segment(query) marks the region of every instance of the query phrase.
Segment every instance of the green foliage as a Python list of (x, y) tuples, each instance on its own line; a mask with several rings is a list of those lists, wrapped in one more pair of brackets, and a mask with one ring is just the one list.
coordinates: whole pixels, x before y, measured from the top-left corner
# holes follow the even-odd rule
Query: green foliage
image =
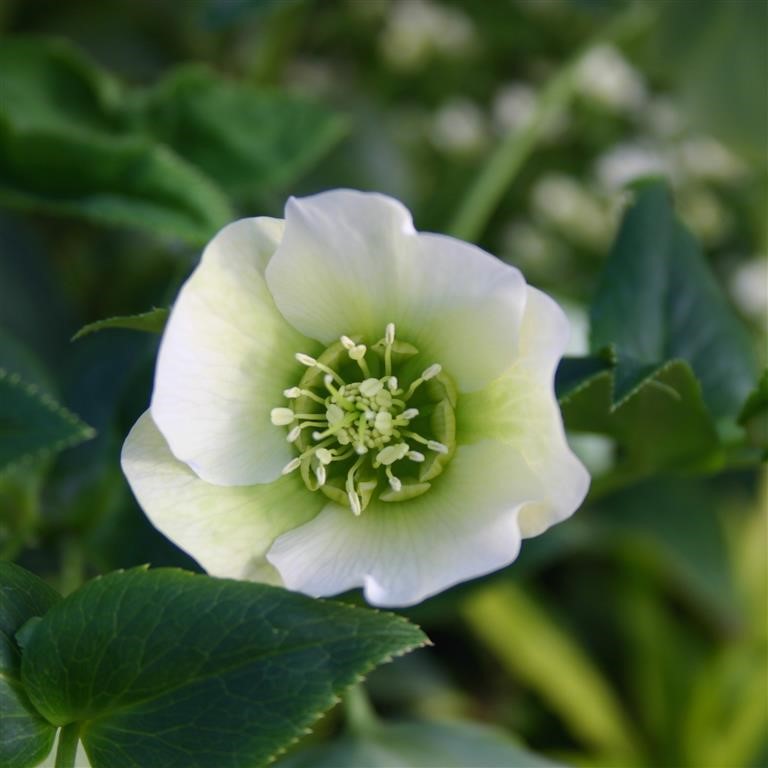
[(153, 765), (220, 768), (265, 764), (294, 740), (324, 711), (335, 703), (340, 692), (379, 663), (427, 642), (423, 633), (397, 616), (311, 599), (264, 585), (215, 579), (179, 571), (133, 569), (94, 580), (68, 598), (23, 632), (22, 683), (35, 707), (50, 722), (60, 726), (80, 722), (79, 734), (94, 768), (142, 767)]
[(530, 685), (563, 717), (575, 735), (618, 763), (630, 761), (637, 756), (636, 736), (609, 684), (579, 646), (529, 597), (518, 588), (508, 583), (480, 589), (465, 601), (462, 612), (478, 639), (514, 676)]
[(203, 67), (191, 66), (176, 70), (141, 97), (138, 116), (144, 130), (175, 150), (180, 156), (201, 169), (232, 195), (254, 195), (270, 188), (282, 187), (305, 171), (334, 145), (346, 131), (344, 121), (329, 111), (304, 99), (278, 91), (268, 91), (225, 80)]
[(50, 395), (42, 391), (37, 385), (24, 382), (19, 375), (0, 369), (0, 472), (19, 462), (52, 454), (94, 437), (94, 430), (61, 405)]
[(43, 615), (60, 600), (60, 596), (37, 577), (12, 563), (0, 561), (0, 714), (0, 764), (14, 768), (29, 768), (38, 764), (49, 752), (54, 739), (55, 728), (40, 716), (29, 701), (21, 683), (21, 655), (14, 639), (18, 630), (31, 618)]
[(107, 329), (122, 329), (142, 331), (153, 333), (161, 333), (165, 326), (170, 310), (166, 308), (154, 308), (146, 312), (134, 315), (118, 316), (107, 318), (90, 323), (79, 329), (72, 339), (74, 341), (95, 332)]
[(700, 382), (704, 399), (715, 418), (734, 418), (755, 378), (755, 368), (748, 339), (742, 325), (727, 305), (718, 286), (706, 266), (697, 243), (675, 216), (667, 187), (661, 183), (649, 183), (636, 190), (636, 199), (626, 213), (602, 276), (592, 307), (591, 318), (591, 346), (594, 351), (614, 344), (619, 356), (615, 373), (613, 403), (619, 403), (631, 394), (641, 382), (670, 360), (687, 360)]
[(306, 170), (335, 144), (344, 132), (343, 122), (336, 115), (299, 97), (264, 91), (224, 80), (208, 70), (184, 67), (147, 92), (131, 92), (64, 41), (5, 40), (0, 50), (0, 178), (0, 200), (13, 207), (91, 219), (102, 223), (140, 228), (202, 244), (234, 217), (227, 196), (262, 192), (291, 181)]
[(491, 766), (513, 766), (517, 768), (558, 768), (557, 764), (532, 753), (515, 743), (501, 730), (466, 722), (440, 722), (413, 721), (393, 723), (375, 722), (370, 729), (347, 733), (337, 740), (328, 744), (299, 751), (280, 761), (276, 768), (392, 768), (487, 768)]

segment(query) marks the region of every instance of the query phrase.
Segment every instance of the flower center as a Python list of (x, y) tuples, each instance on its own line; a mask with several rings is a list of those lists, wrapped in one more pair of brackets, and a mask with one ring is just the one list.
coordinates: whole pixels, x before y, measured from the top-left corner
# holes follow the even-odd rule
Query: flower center
[(383, 338), (368, 347), (360, 339), (343, 336), (316, 358), (299, 352), (294, 357), (307, 369), (296, 386), (283, 390), (290, 406), (272, 408), (271, 420), (274, 425), (288, 427), (287, 440), (295, 445), (298, 455), (283, 468), (283, 475), (299, 469), (306, 486), (312, 491), (319, 490), (338, 503), (348, 506), (358, 516), (375, 495), (384, 502), (403, 501), (425, 493), (453, 455), (455, 447), (455, 425), (456, 387), (437, 362), (420, 371), (417, 360), (418, 350), (412, 345), (395, 338), (395, 325), (389, 322)]

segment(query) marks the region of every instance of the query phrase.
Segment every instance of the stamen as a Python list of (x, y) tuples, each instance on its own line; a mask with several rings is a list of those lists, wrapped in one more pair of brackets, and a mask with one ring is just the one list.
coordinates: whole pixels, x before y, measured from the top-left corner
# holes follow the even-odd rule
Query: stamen
[(320, 462), (325, 465), (329, 464), (335, 459), (331, 450), (324, 448), (319, 448), (315, 451), (315, 455)]
[(309, 355), (299, 352), (294, 356), (297, 361), (302, 364), (308, 367), (313, 367), (317, 364), (317, 360)]
[(299, 468), (301, 464), (301, 457), (295, 457), (285, 465), (281, 471), (281, 475), (287, 475)]
[(367, 397), (374, 397), (382, 390), (383, 386), (381, 380), (373, 378), (366, 378), (360, 385), (360, 393)]
[(297, 425), (289, 431), (285, 439), (290, 443), (296, 441), (300, 435), (302, 427)]
[(296, 415), (292, 409), (283, 407), (272, 408), (270, 415), (270, 419), (272, 424), (276, 426), (286, 426), (291, 423), (296, 419)]
[(320, 463), (315, 469), (315, 475), (317, 479), (319, 486), (323, 486), (326, 481), (326, 469), (324, 464)]
[(398, 492), (402, 489), (402, 482), (393, 473), (390, 466), (386, 466), (385, 471), (387, 477), (390, 485), (393, 491)]
[(421, 378), (426, 381), (431, 379), (438, 375), (442, 370), (442, 365), (435, 363), (428, 367), (422, 374)]
[(393, 345), (395, 338), (395, 324), (390, 322), (386, 325), (385, 332), (385, 343), (390, 346)]
[(295, 386), (290, 388), (283, 390), (283, 394), (286, 398), (291, 399), (297, 399), (302, 395), (302, 391), (299, 387)]
[(427, 446), (429, 449), (442, 454), (446, 454), (449, 452), (449, 448), (444, 444), (434, 440), (427, 440)]
[(414, 408), (409, 408), (402, 412), (399, 418), (405, 419), (405, 420), (409, 421), (416, 417), (419, 413), (418, 409)]
[(425, 461), (425, 457), (423, 453), (416, 451), (409, 451), (406, 455), (406, 457), (415, 462), (420, 463)]
[(356, 346), (354, 341), (346, 335), (340, 336), (340, 341), (346, 350), (351, 350)]
[(356, 516), (360, 516), (362, 509), (360, 499), (357, 493), (353, 490), (347, 492), (347, 494), (352, 512)]

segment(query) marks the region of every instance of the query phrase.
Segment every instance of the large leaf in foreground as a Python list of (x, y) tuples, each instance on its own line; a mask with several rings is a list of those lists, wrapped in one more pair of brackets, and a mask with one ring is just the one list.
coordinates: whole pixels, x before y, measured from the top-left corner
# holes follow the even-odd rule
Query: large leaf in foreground
[(56, 729), (37, 713), (25, 694), (20, 681), (20, 653), (14, 639), (15, 634), (30, 618), (43, 615), (61, 599), (59, 595), (34, 575), (10, 563), (0, 561), (0, 765), (12, 768), (28, 768), (37, 764), (50, 752)]
[(669, 191), (663, 183), (651, 183), (638, 190), (635, 201), (625, 215), (604, 271), (591, 311), (591, 344), (594, 351), (613, 345), (618, 353), (613, 400), (618, 403), (643, 379), (669, 360), (681, 359), (687, 361), (701, 383), (705, 404), (716, 418), (734, 418), (755, 380), (756, 372), (748, 336), (724, 297), (708, 268), (697, 243), (675, 216)]
[(26, 636), (21, 679), (34, 705), (53, 724), (82, 723), (80, 735), (94, 768), (144, 768), (151, 766), (194, 768), (262, 765), (296, 739), (319, 715), (337, 701), (338, 694), (375, 665), (427, 642), (421, 631), (397, 616), (312, 599), (265, 585), (217, 579), (170, 569), (136, 570), (108, 575), (85, 586), (45, 616)]
[(77, 444), (94, 436), (94, 430), (61, 405), (51, 396), (40, 389), (37, 385), (26, 383), (18, 375), (0, 369), (0, 472), (16, 462), (54, 453)]

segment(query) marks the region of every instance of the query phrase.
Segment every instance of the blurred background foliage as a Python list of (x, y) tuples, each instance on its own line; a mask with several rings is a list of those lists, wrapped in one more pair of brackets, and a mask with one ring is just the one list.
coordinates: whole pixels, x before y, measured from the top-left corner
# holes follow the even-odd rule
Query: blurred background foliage
[[(519, 561), (504, 572), (452, 590), (409, 612), (436, 645), (375, 673), (367, 687), (378, 717), (360, 699), (325, 719), (308, 745), (285, 760), (294, 766), (507, 765), (509, 733), (535, 751), (567, 765), (737, 768), (768, 765), (768, 575), (766, 571), (768, 484), (750, 446), (765, 446), (768, 378), (737, 424), (738, 409), (765, 358), (768, 304), (766, 3), (762, 0), (493, 0), (132, 0), (3, 0), (0, 11), (0, 557), (16, 560), (67, 593), (94, 574), (146, 562), (198, 567), (147, 524), (119, 471), (119, 450), (129, 427), (148, 402), (157, 335), (110, 329), (69, 341), (85, 323), (167, 307), (216, 228), (237, 216), (280, 215), (286, 196), (342, 186), (380, 190), (402, 199), (413, 211), (417, 228), (453, 233), (477, 242), (561, 300), (574, 325), (570, 354), (600, 353), (603, 341), (619, 342), (613, 377), (631, 389), (641, 380), (693, 393), (668, 424), (647, 391), (616, 416), (600, 410), (600, 355), (590, 358), (596, 386), (563, 401), (570, 438), (596, 478), (589, 501), (572, 520), (525, 544)], [(674, 291), (701, 284), (704, 298), (685, 339), (721, 312), (725, 334), (703, 358), (661, 338), (651, 373), (634, 365), (635, 352), (679, 303), (668, 295), (627, 321), (635, 340), (605, 333), (605, 280), (631, 293), (636, 274), (614, 240), (628, 182), (650, 174), (668, 179), (679, 215), (701, 245), (715, 282), (693, 261), (655, 262), (658, 240), (647, 240), (649, 269), (675, 269)], [(687, 359), (704, 387), (703, 403), (690, 368), (657, 367), (677, 355)], [(729, 379), (727, 403), (712, 393), (716, 377)], [(643, 232), (667, 226), (650, 210)], [(152, 328), (163, 313), (132, 323)], [(467, 721), (448, 730), (432, 721)], [(520, 753), (527, 766), (550, 764)]]

